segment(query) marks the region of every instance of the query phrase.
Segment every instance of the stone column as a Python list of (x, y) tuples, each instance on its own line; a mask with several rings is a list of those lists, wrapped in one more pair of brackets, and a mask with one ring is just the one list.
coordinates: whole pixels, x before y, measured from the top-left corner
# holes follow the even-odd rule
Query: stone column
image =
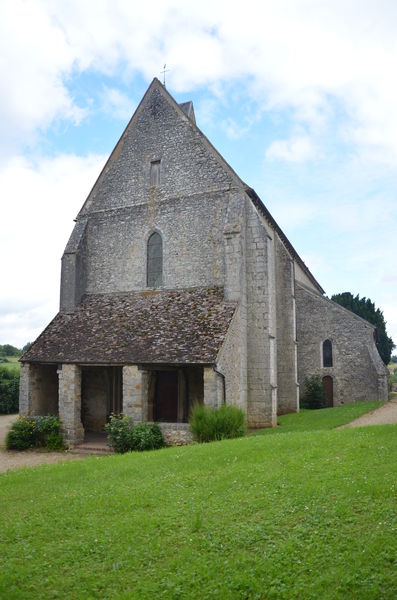
[(150, 373), (147, 371), (139, 370), (136, 365), (123, 366), (123, 413), (131, 417), (134, 422), (144, 422), (148, 420), (148, 397), (149, 377)]
[(19, 400), (19, 414), (22, 416), (27, 416), (31, 414), (32, 404), (32, 400), (30, 390), (32, 372), (31, 365), (27, 363), (21, 364), (20, 375)]
[(61, 369), (58, 370), (59, 380), (59, 416), (61, 420), (65, 443), (69, 446), (73, 446), (79, 444), (84, 440), (84, 429), (81, 420), (81, 367), (73, 364), (63, 364)]
[(203, 371), (204, 389), (204, 404), (209, 407), (216, 408), (218, 404), (218, 376), (212, 367), (204, 367)]

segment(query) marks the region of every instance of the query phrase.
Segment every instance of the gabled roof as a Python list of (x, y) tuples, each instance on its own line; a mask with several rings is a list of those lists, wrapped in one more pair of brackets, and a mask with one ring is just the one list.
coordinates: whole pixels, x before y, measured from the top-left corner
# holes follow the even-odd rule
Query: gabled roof
[(235, 304), (225, 304), (223, 288), (194, 288), (186, 290), (166, 291), (149, 290), (141, 292), (87, 295), (73, 313), (59, 313), (22, 358), (22, 362), (105, 364), (140, 364), (144, 363), (165, 364), (215, 364), (217, 354), (226, 334), (235, 309)]
[(324, 290), (315, 278), (274, 219), (256, 192), (244, 182), (216, 149), (197, 125), (195, 119), (193, 105), (192, 101), (178, 104), (165, 87), (157, 78), (154, 78), (126, 127), (100, 174), (85, 202), (79, 213), (78, 218), (83, 215), (94, 191), (107, 169), (108, 165), (113, 159), (121, 151), (124, 139), (128, 131), (145, 105), (149, 97), (153, 90), (158, 90), (168, 102), (172, 105), (182, 118), (189, 121), (191, 125), (201, 138), (202, 141), (236, 184), (250, 199), (254, 205), (265, 218), (269, 224), (277, 233), (287, 249), (298, 263), (316, 288), (323, 294)]

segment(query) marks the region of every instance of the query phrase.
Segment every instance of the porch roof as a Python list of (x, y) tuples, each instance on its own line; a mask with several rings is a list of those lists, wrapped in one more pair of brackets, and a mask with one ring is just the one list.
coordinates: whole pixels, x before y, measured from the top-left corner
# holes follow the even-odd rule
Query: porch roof
[(73, 312), (58, 314), (22, 358), (22, 362), (36, 362), (100, 364), (135, 364), (144, 363), (171, 364), (214, 363), (237, 305), (224, 302), (223, 288), (193, 288), (182, 290), (149, 290), (138, 292), (86, 295)]

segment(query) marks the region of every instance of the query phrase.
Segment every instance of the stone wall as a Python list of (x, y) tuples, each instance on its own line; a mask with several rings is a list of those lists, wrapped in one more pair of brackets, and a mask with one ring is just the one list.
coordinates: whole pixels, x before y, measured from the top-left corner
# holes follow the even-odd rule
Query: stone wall
[[(84, 293), (105, 293), (146, 289), (146, 254), (148, 238), (153, 231), (161, 233), (163, 244), (163, 287), (170, 289), (203, 286), (223, 286), (225, 278), (223, 236), (225, 223), (231, 228), (239, 226), (244, 206), (244, 193), (237, 177), (200, 132), (159, 86), (156, 82), (150, 89), (143, 103), (130, 123), (99, 178), (81, 212), (63, 257), (61, 301), (62, 310), (71, 310)], [(150, 161), (160, 160), (160, 182), (155, 186), (150, 185)], [(238, 295), (240, 274), (229, 270), (229, 278), (237, 278), (234, 294)]]
[(22, 364), (20, 376), (20, 388), (19, 411), (21, 415), (30, 416), (58, 415), (58, 382), (57, 369), (56, 365)]
[(247, 407), (248, 426), (253, 427), (261, 427), (272, 426), (276, 425), (277, 399), (277, 351), (276, 328), (276, 289), (274, 259), (274, 240), (270, 238), (265, 225), (252, 204), (247, 199), (246, 256), (246, 295), (247, 317)]
[[(235, 184), (235, 177), (232, 171), (195, 126), (158, 82), (153, 82), (141, 104), (126, 129), (106, 165), (79, 216), (94, 212), (144, 204), (150, 199), (155, 202), (167, 198), (200, 194), (212, 191), (228, 189)], [(153, 191), (150, 175), (151, 162), (160, 160), (160, 185)]]
[[(321, 377), (332, 376), (334, 389), (334, 405), (361, 400), (387, 400), (387, 371), (377, 351), (374, 340), (374, 326), (335, 303), (297, 284), (296, 288), (298, 355), (298, 374), (301, 387), (306, 376), (318, 373)], [(327, 339), (332, 341), (333, 367), (323, 367), (322, 354), (322, 344)]]
[(277, 300), (276, 304), (277, 318), (277, 372), (278, 384), (277, 388), (278, 414), (282, 414), (299, 411), (299, 390), (297, 376), (297, 361), (295, 292), (294, 263), (280, 239), (275, 235), (276, 280)]
[(244, 351), (243, 353), (245, 339), (242, 341), (241, 328), (241, 306), (239, 306), (234, 315), (224, 342), (218, 354), (217, 361), (217, 368), (225, 376), (225, 389), (226, 403), (235, 405), (241, 408), (247, 415), (246, 394), (242, 393), (244, 385), (242, 381), (242, 372), (246, 368)]
[(175, 445), (177, 446), (189, 444), (193, 442), (193, 437), (190, 431), (189, 425), (186, 423), (158, 423), (163, 435), (164, 440), (167, 445)]
[(78, 365), (70, 364), (63, 364), (61, 369), (58, 371), (59, 379), (59, 416), (61, 420), (64, 438), (67, 445), (73, 446), (80, 443), (84, 440), (84, 431), (81, 419), (81, 369)]
[(130, 209), (114, 211), (104, 214), (95, 214), (90, 218), (87, 230), (87, 255), (86, 259), (88, 279), (87, 284), (87, 293), (99, 293), (120, 292), (147, 289), (146, 262), (148, 238), (153, 231), (157, 231), (161, 234), (163, 245), (163, 282), (161, 287), (167, 289), (185, 288), (201, 286), (206, 287), (224, 285), (223, 236), (223, 220), (228, 201), (228, 194), (222, 195), (209, 193), (192, 197), (183, 196), (156, 203), (154, 207), (149, 203)]
[(123, 383), (123, 412), (132, 418), (135, 423), (148, 420), (148, 399), (150, 372), (138, 369), (137, 365), (128, 365), (123, 367), (122, 381)]

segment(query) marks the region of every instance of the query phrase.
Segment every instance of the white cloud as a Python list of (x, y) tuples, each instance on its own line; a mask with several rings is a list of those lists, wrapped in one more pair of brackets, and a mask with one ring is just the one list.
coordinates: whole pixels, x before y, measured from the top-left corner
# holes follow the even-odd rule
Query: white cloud
[(108, 113), (114, 118), (127, 122), (132, 115), (137, 105), (125, 94), (115, 88), (104, 87), (102, 102), (103, 104), (103, 110)]
[[(266, 158), (300, 165), (316, 156), (321, 143), (336, 124), (336, 133), (354, 148), (358, 166), (355, 180), (366, 177), (366, 161), (397, 166), (397, 81), (394, 75), (397, 53), (397, 5), (386, 0), (373, 3), (360, 0), (296, 1), (246, 0), (245, 4), (210, 0), (190, 4), (182, 0), (153, 0), (149, 4), (121, 0), (1, 0), (0, 9), (0, 75), (2, 81), (0, 151), (4, 161), (0, 176), (3, 206), (0, 234), (2, 257), (12, 250), (12, 261), (3, 261), (2, 268), (8, 284), (2, 291), (2, 308), (12, 310), (14, 322), (7, 321), (5, 342), (12, 342), (11, 330), (26, 332), (18, 314), (26, 310), (32, 319), (50, 302), (56, 311), (61, 255), (75, 217), (105, 157), (58, 156), (54, 159), (38, 158), (34, 163), (23, 157), (21, 147), (33, 144), (56, 121), (63, 119), (77, 124), (91, 108), (77, 103), (72, 91), (74, 79), (83, 73), (105, 74), (110, 82), (107, 88), (95, 89), (106, 110), (126, 120), (133, 111), (128, 92), (122, 93), (137, 73), (149, 81), (168, 63), (167, 85), (172, 94), (204, 87), (211, 92), (202, 96), (198, 112), (209, 121), (217, 121), (219, 103), (226, 105), (230, 92), (252, 100), (252, 112), (266, 110), (281, 118), (293, 119), (292, 134), (284, 133), (267, 148)], [(368, 240), (376, 222), (376, 243), (383, 237), (382, 246), (385, 257), (390, 233), (382, 237), (382, 228), (396, 215), (389, 212), (394, 195), (358, 203), (348, 197), (353, 187), (346, 170), (331, 175), (340, 180), (334, 189), (346, 195), (342, 202), (319, 207), (317, 202), (291, 202), (291, 197), (306, 198), (304, 191), (289, 192), (288, 201), (280, 198), (280, 226), (302, 228), (306, 223), (324, 228), (324, 222), (337, 232), (364, 235), (357, 243), (356, 264), (351, 264), (351, 275), (370, 266), (369, 275), (379, 287), (383, 285), (375, 275), (376, 267)], [(230, 137), (239, 137), (255, 120), (237, 126), (225, 109), (216, 126), (225, 127)], [(332, 195), (328, 187), (320, 199), (330, 203)], [(308, 266), (317, 272), (314, 256), (308, 258)], [(123, 80), (119, 90), (117, 79)]]
[(266, 152), (266, 158), (272, 160), (281, 160), (291, 162), (301, 162), (315, 158), (316, 154), (316, 150), (311, 140), (306, 136), (300, 136), (298, 137), (292, 137), (291, 139), (283, 140), (277, 140), (271, 143)]
[(23, 344), (34, 336), (57, 311), (59, 297), (60, 259), (73, 226), (73, 221), (103, 164), (105, 157), (95, 155), (83, 158), (71, 155), (64, 155), (51, 159), (42, 159), (33, 164), (22, 157), (15, 158), (0, 170), (0, 187), (6, 202), (0, 224), (0, 255), (2, 259), (2, 288), (0, 308), (0, 339), (14, 343)]
[(397, 7), (391, 2), (364, 3), (360, 0), (331, 0), (320, 3), (308, 0), (294, 2), (249, 0), (239, 5), (218, 0), (188, 3), (182, 0), (153, 1), (145, 4), (120, 0), (93, 2), (81, 0), (58, 1), (54, 0), (2, 0), (0, 11), (0, 43), (3, 60), (0, 64), (3, 91), (1, 105), (6, 133), (20, 140), (47, 126), (56, 118), (79, 120), (85, 114), (76, 104), (68, 88), (69, 77), (89, 69), (109, 75), (119, 73), (125, 80), (138, 71), (148, 80), (159, 74), (165, 61), (170, 69), (166, 79), (171, 90), (183, 92), (198, 86), (229, 86), (244, 78), (243, 86), (256, 100), (269, 109), (292, 109), (297, 123), (323, 126), (335, 111), (345, 116), (344, 136), (378, 160), (397, 164), (397, 81), (393, 76), (397, 55)]

